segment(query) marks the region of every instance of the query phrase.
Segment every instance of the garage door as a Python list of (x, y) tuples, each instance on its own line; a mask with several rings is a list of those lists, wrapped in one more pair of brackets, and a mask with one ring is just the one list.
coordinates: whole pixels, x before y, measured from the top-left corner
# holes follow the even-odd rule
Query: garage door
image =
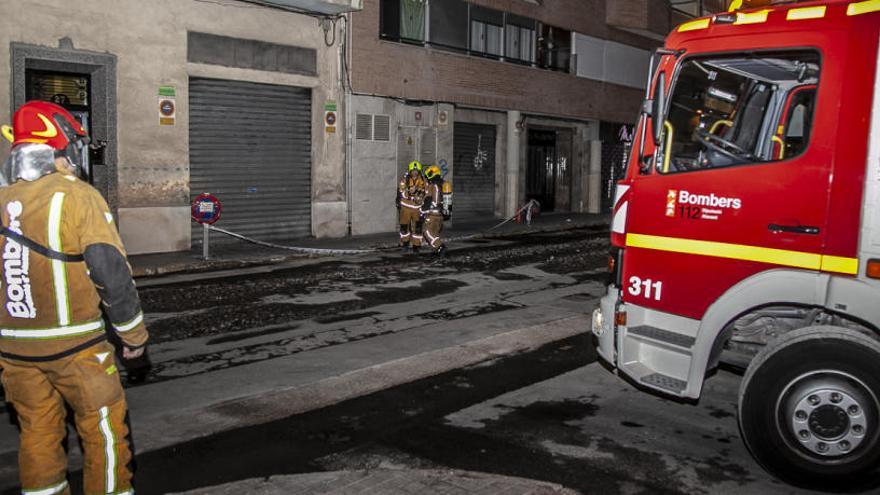
[(496, 132), (495, 126), (455, 122), (454, 127), (453, 197), (454, 203), (453, 216), (455, 220), (490, 219), (494, 217), (495, 183), (495, 154)]
[[(310, 199), (311, 159), (311, 90), (302, 88), (213, 79), (191, 78), (189, 89), (189, 103), (190, 188), (191, 198), (207, 191), (220, 199), (223, 209), (217, 226), (255, 239), (278, 242), (310, 236), (311, 203)], [(193, 223), (193, 243), (201, 243), (201, 226)], [(233, 242), (228, 237), (214, 234), (211, 242)]]

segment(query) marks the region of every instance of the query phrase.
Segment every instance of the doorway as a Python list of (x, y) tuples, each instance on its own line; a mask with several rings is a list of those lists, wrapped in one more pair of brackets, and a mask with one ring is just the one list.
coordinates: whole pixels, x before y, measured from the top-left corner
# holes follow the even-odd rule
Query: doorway
[(571, 211), (571, 193), (572, 173), (571, 168), (572, 134), (571, 130), (563, 129), (556, 130), (536, 129), (529, 129), (528, 134), (528, 143), (526, 185), (526, 200), (534, 199), (538, 201), (542, 212), (565, 211)]
[[(91, 109), (91, 78), (89, 74), (25, 69), (25, 92), (27, 101), (38, 100), (52, 102), (62, 107), (72, 114), (85, 130), (89, 136), (93, 136)], [(91, 163), (103, 163), (103, 159), (97, 156), (103, 149), (97, 144), (90, 147), (89, 152), (85, 156), (85, 168), (88, 182), (95, 186), (95, 176), (92, 172)]]
[(92, 184), (104, 197), (115, 215), (118, 205), (116, 118), (116, 58), (114, 54), (75, 50), (69, 38), (59, 41), (59, 49), (18, 43), (11, 43), (12, 108), (17, 108), (30, 99), (53, 101), (68, 109), (88, 130), (92, 143), (89, 154), (90, 178)]

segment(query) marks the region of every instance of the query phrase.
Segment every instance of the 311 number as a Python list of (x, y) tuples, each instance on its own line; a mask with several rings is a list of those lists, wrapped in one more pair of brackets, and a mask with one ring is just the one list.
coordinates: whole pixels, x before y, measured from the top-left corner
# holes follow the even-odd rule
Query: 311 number
[(647, 299), (653, 299), (657, 301), (661, 301), (663, 281), (654, 281), (651, 279), (642, 279), (636, 276), (629, 277), (629, 283), (628, 292), (635, 297), (643, 296)]

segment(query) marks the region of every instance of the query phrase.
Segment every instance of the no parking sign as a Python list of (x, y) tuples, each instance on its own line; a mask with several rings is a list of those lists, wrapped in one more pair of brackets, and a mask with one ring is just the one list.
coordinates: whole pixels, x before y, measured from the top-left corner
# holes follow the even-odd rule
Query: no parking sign
[(201, 224), (212, 224), (219, 220), (222, 209), (222, 205), (217, 197), (207, 193), (203, 193), (196, 197), (191, 204), (191, 216), (194, 221)]

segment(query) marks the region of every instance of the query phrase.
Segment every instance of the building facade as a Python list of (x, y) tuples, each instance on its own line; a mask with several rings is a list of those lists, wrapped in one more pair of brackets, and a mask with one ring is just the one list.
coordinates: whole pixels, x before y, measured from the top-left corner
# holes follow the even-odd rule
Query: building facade
[(351, 48), (348, 63), (352, 89), (348, 111), (352, 137), (347, 152), (351, 234), (363, 234), (395, 230), (396, 218), (392, 197), (395, 182), (411, 159), (440, 165), (453, 185), (455, 209), (453, 221), (510, 216), (531, 198), (540, 202), (542, 211), (600, 213), (608, 199), (616, 168), (620, 168), (642, 100), (651, 52), (669, 31), (673, 13), (669, 3), (650, 0), (375, 0), (351, 16)]
[[(596, 0), (125, 0), (0, 0), (0, 57), (11, 62), (0, 66), (2, 124), (10, 121), (14, 108), (32, 98), (60, 102), (84, 122), (97, 145), (90, 153), (92, 180), (111, 206), (127, 249), (133, 254), (199, 249), (202, 229), (191, 220), (191, 200), (203, 192), (219, 198), (223, 209), (217, 226), (256, 239), (290, 244), (302, 237), (332, 237), (394, 231), (397, 223), (393, 195), (401, 170), (413, 159), (441, 166), (454, 187), (455, 221), (508, 216), (529, 199), (539, 200), (543, 211), (605, 212), (616, 175), (620, 173), (643, 93), (649, 56), (675, 22), (702, 11), (712, 1)], [(7, 154), (9, 144), (0, 139), (0, 153)]]
[[(340, 64), (342, 24), (251, 2), (227, 0), (48, 0), (32, 1), (0, 0), (0, 59), (12, 61), (0, 67), (0, 100), (5, 124), (16, 107), (31, 98), (55, 101), (75, 112), (101, 147), (90, 152), (93, 184), (101, 191), (115, 213), (124, 243), (131, 254), (185, 250), (201, 241), (201, 232), (190, 219), (190, 202), (195, 195), (208, 192), (220, 199), (223, 209), (219, 226), (264, 240), (285, 240), (308, 236), (343, 236), (347, 232), (343, 133), (330, 133), (324, 123), (326, 110), (344, 101)], [(8, 153), (8, 143), (3, 140), (0, 152)]]

